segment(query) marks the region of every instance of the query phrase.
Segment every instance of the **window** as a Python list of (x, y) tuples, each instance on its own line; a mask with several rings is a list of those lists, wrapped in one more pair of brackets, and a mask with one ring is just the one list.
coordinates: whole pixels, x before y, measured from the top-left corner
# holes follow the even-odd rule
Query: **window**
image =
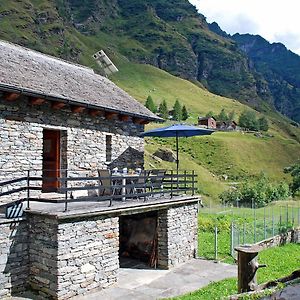
[(106, 161), (111, 161), (112, 159), (112, 136), (110, 135), (106, 135)]

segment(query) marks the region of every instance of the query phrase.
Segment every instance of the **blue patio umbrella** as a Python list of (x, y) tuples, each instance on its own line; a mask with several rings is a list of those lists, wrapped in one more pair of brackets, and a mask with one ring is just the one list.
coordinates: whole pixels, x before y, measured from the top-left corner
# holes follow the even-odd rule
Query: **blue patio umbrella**
[(215, 132), (214, 130), (203, 128), (187, 125), (177, 124), (169, 126), (155, 129), (147, 131), (141, 134), (141, 136), (148, 137), (152, 136), (153, 137), (176, 137), (176, 158), (177, 172), (178, 170), (179, 165), (178, 144), (178, 137), (189, 137), (193, 136), (210, 135)]

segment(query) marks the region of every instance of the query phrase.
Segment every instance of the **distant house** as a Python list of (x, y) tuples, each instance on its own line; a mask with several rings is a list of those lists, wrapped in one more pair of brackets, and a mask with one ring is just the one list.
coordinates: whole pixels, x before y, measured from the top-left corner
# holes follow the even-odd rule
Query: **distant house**
[(238, 127), (236, 122), (233, 120), (231, 121), (226, 122), (227, 130), (237, 130), (237, 126)]
[(198, 120), (198, 124), (199, 126), (203, 126), (207, 128), (216, 128), (216, 119), (213, 117), (199, 117)]
[(216, 124), (216, 128), (220, 130), (226, 131), (237, 130), (237, 123), (233, 120), (231, 121), (217, 121)]

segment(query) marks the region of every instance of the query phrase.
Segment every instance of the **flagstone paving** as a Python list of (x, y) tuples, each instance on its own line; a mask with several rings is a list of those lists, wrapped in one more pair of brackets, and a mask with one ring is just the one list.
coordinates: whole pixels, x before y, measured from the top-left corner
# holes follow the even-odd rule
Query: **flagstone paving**
[[(134, 269), (132, 266), (128, 268), (120, 268), (119, 279), (117, 283), (106, 289), (92, 292), (83, 296), (78, 296), (71, 298), (75, 300), (149, 300), (173, 297), (194, 291), (207, 285), (211, 282), (218, 281), (223, 279), (237, 276), (237, 266), (200, 259), (194, 259), (169, 270), (156, 270), (147, 268), (142, 264), (137, 264)], [(21, 300), (38, 299), (37, 297), (26, 293), (23, 297), (13, 297), (9, 300)]]

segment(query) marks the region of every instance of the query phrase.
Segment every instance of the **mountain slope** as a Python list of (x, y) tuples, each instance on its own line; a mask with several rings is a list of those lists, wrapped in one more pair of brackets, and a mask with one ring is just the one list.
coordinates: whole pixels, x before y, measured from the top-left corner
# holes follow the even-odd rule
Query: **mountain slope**
[(236, 41), (241, 49), (248, 55), (253, 63), (256, 70), (263, 75), (267, 82), (271, 93), (274, 100), (274, 104), (277, 110), (298, 122), (300, 122), (300, 57), (286, 48), (282, 43), (273, 43), (271, 44), (260, 36), (247, 34), (235, 34), (231, 38)]
[[(251, 134), (229, 133), (217, 133), (208, 138), (181, 139), (180, 146), (181, 168), (195, 169), (199, 177), (199, 189), (205, 194), (215, 198), (228, 184), (221, 178), (224, 173), (231, 180), (240, 180), (255, 176), (264, 169), (274, 180), (280, 180), (286, 176), (281, 169), (299, 159), (300, 147), (300, 129), (289, 124), (289, 120), (269, 108), (274, 102), (266, 80), (263, 76), (253, 69), (245, 53), (238, 49), (237, 44), (232, 40), (226, 39), (210, 31), (204, 17), (198, 14), (195, 8), (183, 0), (169, 1), (157, 0), (153, 1), (93, 0), (33, 0), (11, 1), (0, 0), (0, 38), (14, 42), (37, 50), (80, 63), (101, 71), (91, 55), (101, 49), (105, 50), (121, 71), (110, 78), (143, 104), (149, 94), (158, 105), (165, 98), (170, 109), (177, 98), (187, 107), (191, 115), (187, 122), (195, 123), (199, 114), (204, 115), (210, 111), (218, 114), (223, 107), (228, 112), (234, 110), (238, 114), (249, 107), (235, 100), (215, 95), (203, 88), (199, 82), (219, 94), (232, 95), (238, 99), (246, 99), (266, 114), (270, 123), (270, 137), (256, 137)], [(175, 148), (173, 139), (164, 140), (148, 139), (146, 147), (146, 165), (157, 167), (174, 167), (174, 165), (159, 161), (153, 158), (152, 154), (157, 147)], [(267, 102), (262, 102), (262, 94)]]
[[(268, 100), (268, 89), (264, 80), (252, 72), (246, 56), (232, 40), (226, 39), (210, 31), (204, 17), (186, 0), (157, 0), (153, 1), (145, 0), (114, 0), (110, 1), (100, 0), (48, 0), (26, 0), (19, 2), (0, 0), (0, 37), (30, 47), (74, 61), (93, 64), (86, 56), (96, 44), (100, 46), (109, 53), (114, 52), (120, 53), (132, 61), (151, 64), (183, 78), (200, 81), (204, 86), (214, 93), (246, 101), (257, 107), (261, 107), (261, 94)], [(94, 40), (94, 45), (86, 47), (85, 40)], [(77, 42), (78, 37), (82, 43)]]

